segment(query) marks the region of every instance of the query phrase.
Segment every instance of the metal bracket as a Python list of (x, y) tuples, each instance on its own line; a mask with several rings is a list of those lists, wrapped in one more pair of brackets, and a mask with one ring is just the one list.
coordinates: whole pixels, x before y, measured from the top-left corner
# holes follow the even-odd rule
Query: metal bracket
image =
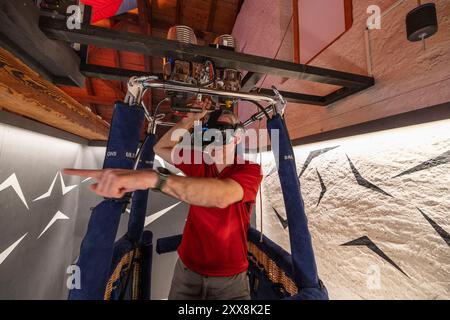
[(275, 95), (276, 104), (275, 105), (275, 111), (282, 116), (284, 115), (285, 109), (287, 105), (287, 101), (286, 100), (280, 93), (275, 86), (273, 86), (271, 87)]
[(265, 113), (275, 112), (278, 114), (283, 115), (287, 104), (286, 100), (277, 89), (276, 87), (272, 86), (274, 97), (257, 93), (238, 92), (213, 89), (193, 86), (180, 83), (173, 83), (162, 81), (155, 75), (140, 77), (133, 77), (129, 79), (127, 93), (124, 102), (130, 105), (142, 105), (146, 114), (149, 125), (148, 132), (155, 132), (157, 124), (166, 125), (173, 125), (160, 121), (164, 118), (159, 114), (155, 114), (151, 115), (143, 104), (143, 97), (147, 89), (152, 88), (173, 91), (194, 93), (199, 99), (203, 95), (219, 96), (245, 100), (250, 100), (258, 103), (262, 102), (269, 103), (268, 107), (254, 115), (243, 124), (247, 127), (249, 124), (262, 118)]
[(144, 85), (146, 81), (156, 80), (159, 78), (156, 76), (147, 76), (143, 77), (134, 77), (130, 78), (127, 84), (127, 92), (125, 97), (124, 102), (130, 105), (141, 105), (143, 97), (147, 88)]

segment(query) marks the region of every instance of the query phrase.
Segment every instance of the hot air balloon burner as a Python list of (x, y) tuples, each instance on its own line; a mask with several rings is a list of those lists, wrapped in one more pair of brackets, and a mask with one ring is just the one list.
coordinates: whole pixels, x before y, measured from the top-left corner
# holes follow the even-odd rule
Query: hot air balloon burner
[[(194, 61), (181, 60), (170, 57), (165, 57), (163, 61), (163, 76), (164, 80), (175, 83), (181, 83), (204, 88), (216, 89), (237, 92), (241, 89), (241, 84), (242, 78), (241, 73), (238, 69), (222, 68), (216, 67), (213, 62), (205, 58), (200, 58)], [(187, 26), (178, 25), (170, 28), (167, 35), (167, 39), (177, 41), (189, 45), (197, 45), (197, 39), (193, 30)], [(223, 35), (216, 38), (210, 46), (215, 48), (236, 51), (237, 47), (237, 41), (230, 35)], [(172, 101), (173, 110), (181, 110), (182, 106), (186, 105), (186, 101), (193, 98), (192, 93), (167, 92)], [(237, 99), (227, 99), (222, 97), (213, 102), (222, 108), (232, 108), (237, 104)]]

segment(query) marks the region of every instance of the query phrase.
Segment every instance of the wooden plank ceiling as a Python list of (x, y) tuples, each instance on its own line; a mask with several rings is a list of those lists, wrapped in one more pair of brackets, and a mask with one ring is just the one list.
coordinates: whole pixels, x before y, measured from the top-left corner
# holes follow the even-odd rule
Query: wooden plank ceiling
[[(231, 33), (238, 13), (242, 4), (243, 0), (138, 0), (138, 8), (118, 16), (96, 22), (95, 25), (116, 30), (146, 34), (160, 38), (166, 38), (168, 29), (174, 25), (187, 25), (194, 29), (199, 45), (209, 45), (218, 35)], [(124, 98), (126, 91), (126, 83), (113, 80), (106, 80), (95, 78), (86, 78), (85, 88), (60, 86), (63, 90), (79, 102), (88, 106), (99, 116), (109, 122), (111, 121), (114, 102)], [(162, 73), (162, 58), (145, 57), (139, 54), (89, 46), (87, 63), (119, 68), (156, 73)], [(147, 105), (154, 106), (165, 97), (163, 92), (155, 90), (146, 96)], [(161, 112), (167, 113), (169, 106), (161, 106)], [(167, 121), (176, 120), (174, 115), (168, 115)]]

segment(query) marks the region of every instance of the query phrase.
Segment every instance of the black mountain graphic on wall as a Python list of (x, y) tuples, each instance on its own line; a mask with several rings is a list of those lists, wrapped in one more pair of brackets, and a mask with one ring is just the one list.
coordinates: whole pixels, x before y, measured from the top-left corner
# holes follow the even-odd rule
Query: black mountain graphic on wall
[(277, 216), (283, 228), (286, 229), (288, 226), (288, 220), (282, 217), (274, 207), (273, 208), (273, 209)]
[(361, 176), (361, 175), (355, 167), (349, 157), (346, 155), (350, 165), (352, 171), (355, 177), (357, 182), (359, 185), (372, 190), (388, 196), (392, 197), (394, 197), (377, 186), (373, 184)]
[(420, 164), (401, 173), (393, 177), (394, 178), (420, 171), (428, 169), (450, 162), (450, 150), (434, 158), (426, 161)]
[(277, 167), (278, 166), (274, 165), (266, 176), (267, 177), (271, 176), (273, 173), (277, 172)]
[(433, 220), (422, 211), (421, 209), (417, 208), (421, 213), (424, 217), (430, 224), (440, 236), (447, 244), (449, 247), (450, 245), (450, 234), (447, 232), (441, 227)]
[(320, 203), (327, 190), (327, 189), (318, 170), (316, 169), (317, 174), (320, 182), (321, 188), (321, 192), (319, 196), (318, 202), (316, 206), (316, 207), (319, 206)]
[(380, 249), (369, 237), (365, 236), (359, 238), (343, 244), (340, 246), (366, 246), (384, 260), (386, 261), (402, 273), (409, 278), (409, 277), (399, 266)]
[(333, 147), (325, 148), (317, 150), (311, 151), (308, 156), (299, 175), (299, 179), (300, 178), (307, 168), (313, 159), (321, 155), (334, 149), (339, 147), (340, 146), (335, 146)]

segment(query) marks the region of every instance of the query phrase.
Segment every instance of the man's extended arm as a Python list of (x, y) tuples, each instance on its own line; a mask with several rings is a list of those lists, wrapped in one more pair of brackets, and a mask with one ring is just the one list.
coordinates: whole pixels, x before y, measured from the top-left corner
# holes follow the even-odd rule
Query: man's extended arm
[[(168, 179), (162, 190), (165, 193), (189, 204), (200, 206), (224, 208), (243, 199), (244, 193), (242, 186), (237, 182), (232, 179), (223, 179), (192, 177), (184, 177), (172, 175)], [(158, 180), (158, 174), (152, 170), (137, 170), (139, 171), (118, 169), (90, 170), (66, 169), (63, 173), (84, 177), (91, 177), (97, 180), (97, 183), (91, 185), (92, 191), (101, 196), (108, 198), (119, 198), (123, 197), (125, 193), (137, 190), (142, 190), (155, 188)], [(210, 100), (198, 103), (198, 107), (202, 108), (203, 112), (194, 114), (194, 113), (189, 114), (166, 133), (158, 142), (154, 148), (155, 153), (169, 163), (173, 163), (172, 156), (172, 152), (179, 141), (172, 141), (172, 133), (178, 129), (182, 129), (189, 130), (193, 125), (195, 120), (198, 120), (204, 117), (211, 104)]]
[[(168, 179), (162, 191), (176, 198), (189, 204), (206, 207), (212, 207), (225, 208), (231, 204), (239, 201), (243, 199), (244, 193), (242, 186), (232, 179), (224, 179), (188, 177), (184, 177), (172, 175)], [(97, 183), (91, 185), (91, 190), (100, 196), (108, 198), (119, 198), (123, 197), (125, 193), (140, 190), (155, 188), (158, 178), (157, 173), (152, 170), (142, 170), (138, 171), (119, 169), (91, 170), (65, 169), (63, 173), (84, 177), (91, 177), (97, 180)]]
[(194, 205), (206, 207), (211, 207), (226, 208), (231, 204), (242, 200), (244, 194), (243, 189), (239, 183), (231, 179), (225, 179), (221, 180), (212, 178), (181, 177), (174, 175), (169, 177), (168, 181), (161, 191), (187, 203)]

